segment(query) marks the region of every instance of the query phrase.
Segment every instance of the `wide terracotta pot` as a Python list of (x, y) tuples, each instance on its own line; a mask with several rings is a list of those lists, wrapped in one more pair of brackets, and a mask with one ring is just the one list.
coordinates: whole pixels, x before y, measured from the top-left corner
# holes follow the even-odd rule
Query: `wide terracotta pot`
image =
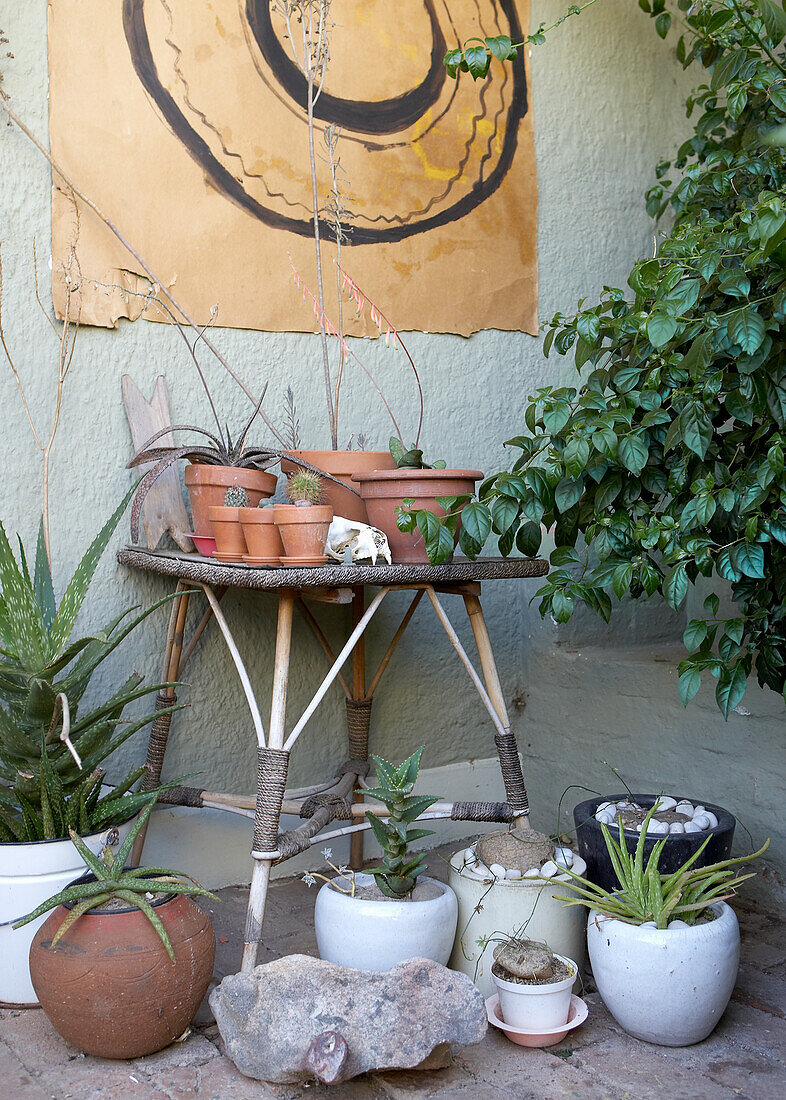
[(248, 492), (250, 506), (255, 507), (261, 499), (272, 497), (276, 490), (277, 478), (275, 474), (253, 469), (201, 464), (188, 464), (185, 469), (185, 483), (189, 493), (194, 533), (216, 537), (208, 513), (209, 508), (223, 506), (226, 490), (233, 486), (240, 486)]
[(208, 515), (215, 534), (216, 546), (213, 556), (220, 561), (231, 562), (240, 562), (247, 551), (243, 530), (240, 520), (240, 513), (243, 509), (232, 507), (220, 506), (208, 508)]
[[(323, 489), (324, 502), (333, 508), (333, 514), (356, 522), (369, 523), (365, 502), (350, 489), (358, 489), (353, 484), (352, 478), (355, 473), (393, 469), (394, 461), (388, 451), (338, 451), (292, 450), (292, 454), (339, 479), (350, 488), (346, 490), (332, 482), (325, 481)], [(299, 466), (282, 458), (280, 467), (285, 474), (296, 472)]]
[(329, 530), (333, 515), (333, 509), (327, 505), (312, 505), (304, 507), (291, 504), (287, 505), (276, 505), (273, 510), (275, 522), (278, 526), (285, 553), (281, 560), (281, 564), (306, 566), (322, 564), (326, 559), (325, 549)]
[(247, 550), (243, 558), (247, 564), (261, 566), (278, 566), (284, 552), (279, 529), (275, 521), (275, 507), (264, 508), (240, 508), (239, 513)]
[(62, 1039), (89, 1054), (104, 1058), (127, 1059), (150, 1055), (176, 1040), (190, 1024), (210, 983), (215, 955), (215, 937), (209, 917), (188, 896), (170, 896), (152, 904), (171, 941), (175, 957), (173, 964), (149, 919), (136, 908), (109, 911), (96, 909), (80, 917), (53, 949), (51, 940), (69, 910), (58, 906), (39, 930), (30, 948), (30, 968), (33, 985), (44, 1012)]
[(393, 561), (399, 563), (428, 563), (423, 535), (418, 530), (413, 534), (402, 532), (398, 529), (396, 509), (403, 504), (404, 499), (414, 499), (413, 510), (428, 510), (441, 517), (446, 512), (437, 502), (438, 498), (473, 495), (475, 483), (483, 478), (483, 472), (470, 470), (428, 469), (401, 469), (355, 473), (352, 478), (359, 488), (368, 512), (369, 522), (387, 535)]

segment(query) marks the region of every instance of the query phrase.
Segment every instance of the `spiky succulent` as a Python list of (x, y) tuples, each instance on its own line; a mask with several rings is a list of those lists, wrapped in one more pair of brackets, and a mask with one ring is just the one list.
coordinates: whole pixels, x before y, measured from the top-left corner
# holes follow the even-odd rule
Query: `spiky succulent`
[(369, 810), (365, 815), (384, 853), (381, 865), (371, 869), (378, 887), (386, 895), (395, 899), (404, 899), (416, 886), (418, 876), (425, 870), (426, 858), (424, 852), (412, 856), (408, 851), (408, 844), (431, 834), (431, 830), (408, 828), (410, 824), (436, 801), (436, 797), (411, 794), (417, 779), (420, 761), (423, 751), (423, 746), (397, 767), (377, 756), (373, 756), (377, 774), (377, 787), (363, 790), (363, 794), (381, 801), (390, 813), (385, 821)]
[(287, 487), (287, 494), (291, 502), (295, 504), (301, 503), (316, 505), (322, 499), (323, 491), (323, 481), (320, 475), (310, 470), (300, 469), (288, 478)]
[[(188, 894), (206, 897), (216, 901), (221, 900), (182, 872), (160, 867), (124, 869), (125, 862), (131, 852), (134, 842), (150, 816), (157, 796), (148, 796), (147, 805), (115, 856), (107, 845), (103, 850), (100, 857), (96, 856), (73, 830), (69, 831), (70, 839), (94, 877), (94, 881), (77, 883), (51, 897), (12, 925), (15, 930), (61, 905), (71, 905), (70, 909), (52, 939), (53, 947), (81, 916), (113, 899), (118, 899), (141, 910), (151, 923), (161, 940), (171, 960), (175, 961), (174, 951), (164, 925), (146, 895)], [(188, 878), (190, 882), (181, 882), (181, 878)]]
[(224, 505), (227, 507), (244, 508), (249, 506), (249, 499), (248, 494), (245, 488), (235, 484), (227, 489), (224, 498)]
[(113, 824), (127, 807), (126, 818), (140, 807), (120, 801), (140, 775), (132, 772), (113, 796), (101, 797), (102, 762), (121, 744), (154, 718), (153, 712), (127, 722), (122, 719), (126, 706), (166, 685), (142, 685), (143, 677), (134, 672), (113, 694), (82, 709), (82, 699), (96, 670), (128, 635), (171, 595), (136, 613), (129, 607), (104, 627), (78, 639), (71, 635), (99, 561), (128, 503), (130, 492), (90, 545), (57, 604), (41, 525), (32, 575), (20, 540), (18, 562), (0, 523), (0, 842), (66, 838), (69, 826), (81, 830)]

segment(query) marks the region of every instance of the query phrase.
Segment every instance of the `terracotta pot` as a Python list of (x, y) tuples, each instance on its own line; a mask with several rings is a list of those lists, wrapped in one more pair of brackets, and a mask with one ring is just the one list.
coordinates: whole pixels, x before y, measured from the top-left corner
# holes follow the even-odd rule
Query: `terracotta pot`
[(248, 564), (263, 566), (278, 566), (284, 552), (280, 534), (275, 519), (275, 508), (268, 507), (264, 508), (239, 508), (240, 519), (247, 549), (244, 559)]
[(232, 486), (239, 486), (246, 489), (251, 507), (256, 506), (262, 498), (270, 498), (276, 491), (277, 475), (263, 471), (245, 468), (198, 464), (188, 464), (185, 469), (185, 483), (189, 493), (194, 532), (199, 535), (216, 537), (208, 513), (209, 508), (223, 506), (226, 490)]
[(242, 561), (243, 556), (246, 552), (246, 545), (242, 527), (240, 521), (241, 508), (220, 506), (208, 508), (208, 516), (215, 534), (216, 546), (213, 556), (220, 561)]
[(281, 564), (298, 565), (322, 564), (326, 559), (325, 548), (333, 512), (332, 508), (327, 505), (298, 506), (294, 504), (278, 505), (273, 508), (275, 522), (278, 526), (285, 553), (281, 560)]
[(437, 498), (473, 495), (475, 483), (483, 478), (483, 472), (470, 470), (428, 469), (396, 469), (354, 474), (353, 479), (358, 485), (367, 508), (370, 523), (380, 529), (387, 535), (393, 560), (399, 563), (428, 563), (423, 535), (418, 531), (412, 535), (398, 530), (396, 508), (402, 505), (404, 499), (414, 499), (413, 510), (425, 509), (443, 517), (445, 511), (437, 502)]
[[(392, 469), (395, 465), (389, 451), (326, 451), (292, 450), (291, 453), (339, 479), (347, 485), (353, 488), (352, 475), (358, 472)], [(364, 501), (352, 492), (341, 488), (334, 483), (326, 481), (324, 485), (324, 502), (333, 508), (333, 515), (365, 523), (369, 522)], [(289, 474), (297, 471), (298, 467), (294, 463), (281, 459), (282, 473)]]
[(31, 978), (45, 1013), (57, 1032), (69, 1043), (91, 1055), (116, 1059), (137, 1058), (152, 1054), (173, 1042), (189, 1026), (210, 983), (215, 955), (215, 937), (209, 917), (189, 897), (173, 895), (153, 903), (172, 943), (176, 961), (172, 963), (151, 922), (137, 909), (95, 910), (80, 917), (53, 949), (50, 941), (69, 910), (59, 906), (40, 928), (30, 948)]

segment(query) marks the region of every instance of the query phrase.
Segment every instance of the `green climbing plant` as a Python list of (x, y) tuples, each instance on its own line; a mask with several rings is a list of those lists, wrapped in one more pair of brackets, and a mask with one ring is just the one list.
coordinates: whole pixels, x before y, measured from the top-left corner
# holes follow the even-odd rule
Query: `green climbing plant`
[[(672, 226), (661, 231), (655, 254), (634, 264), (625, 290), (606, 286), (596, 304), (581, 302), (574, 316), (556, 315), (547, 326), (544, 353), (573, 354), (579, 377), (575, 384), (543, 387), (528, 399), (520, 435), (506, 442), (516, 456), (511, 468), (486, 479), (461, 515), (460, 547), (472, 558), (495, 536), (501, 553), (538, 554), (544, 527), (554, 530), (553, 571), (539, 593), (541, 614), (566, 623), (580, 602), (607, 620), (615, 599), (662, 596), (673, 609), (683, 609), (690, 587), (706, 577), (714, 588), (684, 632), (686, 655), (679, 667), (678, 693), (687, 706), (707, 673), (716, 680), (716, 701), (725, 718), (741, 702), (749, 677), (782, 694), (786, 693), (786, 321), (786, 154), (778, 139), (786, 120), (786, 11), (774, 0), (682, 0), (668, 10), (665, 0), (638, 0), (661, 38), (676, 34), (676, 58), (702, 72), (702, 81), (686, 103), (695, 130), (671, 160), (662, 162), (646, 198), (647, 211), (657, 219), (669, 214)], [(426, 542), (433, 561), (443, 560), (447, 539)], [(734, 608), (721, 611), (723, 590), (730, 590)]]

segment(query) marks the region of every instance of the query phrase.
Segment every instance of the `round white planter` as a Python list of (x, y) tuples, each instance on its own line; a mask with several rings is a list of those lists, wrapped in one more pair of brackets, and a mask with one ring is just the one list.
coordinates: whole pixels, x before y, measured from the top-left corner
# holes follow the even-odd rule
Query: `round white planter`
[[(38, 1002), (29, 975), (29, 948), (38, 929), (47, 918), (47, 914), (17, 930), (10, 927), (12, 923), (64, 888), (67, 884), (85, 872), (85, 865), (69, 839), (28, 843), (0, 843), (0, 992), (0, 1003), (35, 1006)], [(112, 827), (82, 838), (92, 852), (98, 854), (106, 844), (116, 848), (129, 833), (136, 817), (120, 826)]]
[(562, 1026), (567, 1022), (570, 1011), (572, 988), (578, 972), (576, 964), (571, 959), (557, 954), (557, 958), (564, 962), (570, 971), (570, 976), (560, 981), (541, 985), (528, 985), (513, 982), (491, 975), (499, 995), (500, 1007), (504, 1022), (514, 1027), (532, 1031), (545, 1031)]
[(733, 910), (722, 901), (712, 906), (717, 918), (709, 923), (669, 930), (635, 926), (591, 912), (588, 919), (588, 949), (594, 978), (604, 1002), (618, 1023), (636, 1038), (666, 1046), (687, 1046), (704, 1040), (717, 1024), (727, 1005), (734, 986), (739, 964), (739, 926)]
[[(552, 950), (575, 961), (581, 971), (585, 957), (585, 911), (579, 906), (565, 907), (563, 900), (574, 896), (565, 884), (569, 876), (558, 876), (545, 883), (525, 878), (517, 880), (496, 880), (492, 884), (463, 867), (464, 859), (460, 850), (452, 857), (448, 881), (456, 894), (459, 908), (458, 931), (449, 964), (452, 969), (465, 973), (475, 983), (485, 1000), (496, 992), (491, 972), (492, 954), (500, 935), (524, 935), (531, 940), (547, 943)], [(584, 873), (585, 866), (581, 860), (576, 866), (577, 873)], [(495, 938), (482, 949), (477, 940), (487, 941), (489, 937)]]
[[(457, 924), (457, 904), (455, 895), (449, 886), (426, 877), (418, 881), (434, 883), (439, 889), (439, 896), (425, 901), (370, 900), (350, 897), (326, 884), (320, 889), (315, 905), (315, 926), (319, 954), (322, 959), (349, 967), (366, 970), (385, 971), (402, 961), (417, 957), (431, 959), (445, 966), (450, 955)], [(357, 872), (354, 879), (359, 886), (373, 884), (373, 876)]]

